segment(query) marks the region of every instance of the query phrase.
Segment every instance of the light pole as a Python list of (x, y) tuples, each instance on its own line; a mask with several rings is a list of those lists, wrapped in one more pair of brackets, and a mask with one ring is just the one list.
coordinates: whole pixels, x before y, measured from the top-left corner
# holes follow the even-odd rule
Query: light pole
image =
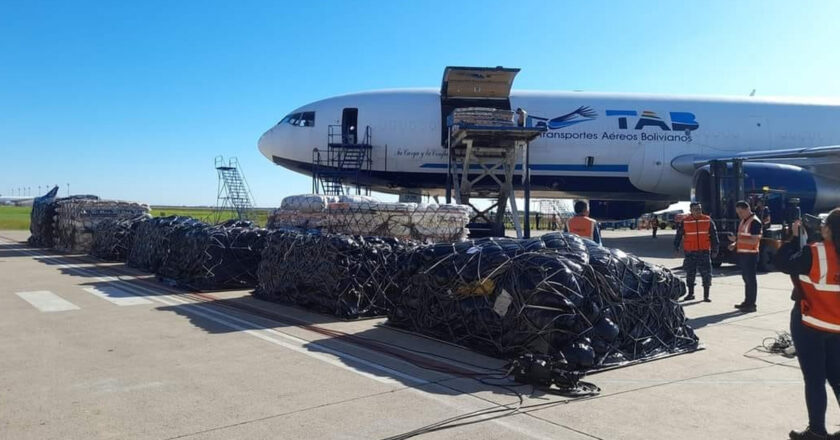
[(68, 181), (67, 186), (67, 195), (69, 198), (70, 194), (70, 184)]

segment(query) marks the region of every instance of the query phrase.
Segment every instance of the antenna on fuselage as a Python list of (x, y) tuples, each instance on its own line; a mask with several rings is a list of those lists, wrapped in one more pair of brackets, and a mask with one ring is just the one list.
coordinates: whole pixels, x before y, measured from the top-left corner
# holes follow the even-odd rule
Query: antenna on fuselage
[(756, 90), (757, 89), (752, 89), (752, 90), (749, 95), (751, 97), (755, 96)]

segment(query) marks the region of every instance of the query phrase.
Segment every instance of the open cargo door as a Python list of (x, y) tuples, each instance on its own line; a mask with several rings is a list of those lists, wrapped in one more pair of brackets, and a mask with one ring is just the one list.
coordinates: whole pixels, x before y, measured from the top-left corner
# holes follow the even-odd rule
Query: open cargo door
[(444, 101), (452, 99), (498, 99), (509, 100), (510, 91), (515, 77), (521, 69), (499, 67), (493, 68), (471, 67), (458, 67), (448, 66), (444, 72), (441, 89), (441, 97)]
[(448, 133), (445, 121), (455, 108), (479, 107), (492, 108), (504, 110), (511, 110), (509, 97), (513, 82), (520, 69), (497, 67), (493, 68), (483, 67), (465, 67), (447, 66), (444, 71), (441, 88), (441, 143), (445, 146)]

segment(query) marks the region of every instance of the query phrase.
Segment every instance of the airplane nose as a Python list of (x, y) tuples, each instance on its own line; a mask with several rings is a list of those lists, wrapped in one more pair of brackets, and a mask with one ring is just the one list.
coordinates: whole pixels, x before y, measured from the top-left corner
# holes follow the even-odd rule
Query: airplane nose
[(258, 148), (261, 154), (273, 162), (273, 149), (271, 145), (272, 134), (276, 128), (272, 127), (261, 136), (258, 141)]

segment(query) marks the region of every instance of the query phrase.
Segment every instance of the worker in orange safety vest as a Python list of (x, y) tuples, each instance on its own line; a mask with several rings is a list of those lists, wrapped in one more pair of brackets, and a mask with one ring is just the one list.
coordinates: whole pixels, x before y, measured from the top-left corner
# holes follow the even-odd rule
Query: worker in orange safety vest
[(840, 208), (834, 208), (821, 226), (820, 231), (823, 240), (805, 246), (800, 219), (792, 223), (792, 239), (781, 246), (774, 259), (774, 264), (778, 270), (790, 274), (794, 284), (793, 297), (795, 303), (791, 312), (790, 331), (805, 383), (805, 396), (810, 425), (803, 431), (791, 431), (790, 439), (840, 439), (840, 431), (830, 435), (826, 432), (825, 415), (827, 407), (826, 380), (840, 402)]
[(597, 221), (589, 217), (588, 218), (589, 212), (588, 204), (583, 201), (576, 201), (574, 205), (575, 216), (571, 217), (568, 221), (566, 227), (566, 231), (580, 236), (593, 241), (602, 245), (600, 233), (598, 226)]
[(745, 283), (745, 300), (741, 303), (734, 306), (742, 312), (747, 313), (756, 311), (757, 289), (757, 281), (756, 276), (759, 254), (760, 241), (762, 236), (762, 226), (761, 222), (751, 209), (749, 204), (742, 200), (736, 203), (736, 212), (740, 220), (737, 230), (737, 235), (730, 233), (728, 238), (732, 242), (728, 248), (736, 252), (737, 263), (741, 271), (742, 278)]
[(686, 273), (686, 284), (688, 288), (688, 293), (684, 300), (694, 300), (695, 275), (699, 268), (704, 292), (704, 302), (711, 302), (709, 294), (712, 278), (712, 264), (711, 259), (717, 255), (719, 247), (719, 241), (715, 224), (709, 216), (702, 213), (702, 205), (694, 201), (690, 205), (690, 215), (684, 218), (679, 224), (674, 243), (675, 250), (679, 250), (681, 242), (685, 256), (683, 267)]

